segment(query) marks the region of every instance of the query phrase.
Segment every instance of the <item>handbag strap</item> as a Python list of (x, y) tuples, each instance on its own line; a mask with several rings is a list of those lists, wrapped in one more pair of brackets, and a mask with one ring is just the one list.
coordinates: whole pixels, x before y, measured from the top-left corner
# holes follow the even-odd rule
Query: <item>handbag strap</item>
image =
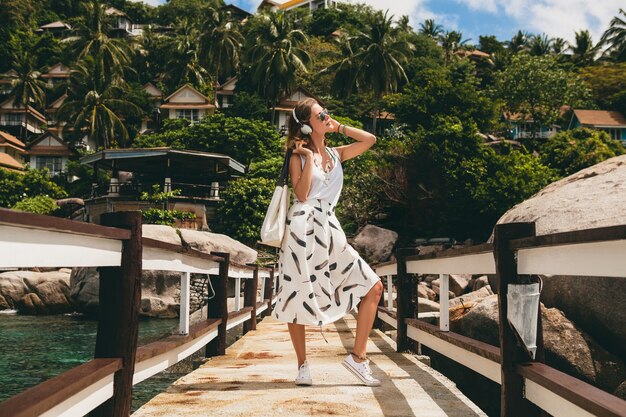
[(293, 149), (287, 149), (283, 165), (280, 176), (277, 182), (277, 186), (282, 186), (286, 185), (288, 180), (289, 174), (289, 164)]

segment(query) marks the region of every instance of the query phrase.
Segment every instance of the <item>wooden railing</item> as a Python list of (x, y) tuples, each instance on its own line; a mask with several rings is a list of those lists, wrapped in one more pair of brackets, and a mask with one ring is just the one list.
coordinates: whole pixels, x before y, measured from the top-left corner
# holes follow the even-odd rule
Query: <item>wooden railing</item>
[[(522, 282), (519, 276), (542, 275), (558, 275), (626, 277), (626, 226), (619, 226), (540, 236), (536, 236), (533, 222), (496, 225), (494, 243), (459, 249), (452, 249), (424, 256), (417, 255), (415, 249), (397, 249), (396, 261), (373, 266), (374, 270), (386, 281), (386, 303), (382, 298), (377, 318), (397, 328), (397, 351), (416, 350), (415, 341), (463, 365), (501, 385), (501, 416), (531, 417), (541, 415), (543, 410), (554, 416), (626, 416), (626, 402), (619, 398), (542, 363), (543, 355), (541, 320), (540, 313), (537, 328), (537, 360), (533, 360), (519, 344), (507, 318), (507, 296), (508, 285)], [(448, 279), (450, 274), (495, 274), (499, 311), (500, 346), (496, 347), (449, 331)], [(439, 327), (420, 320), (418, 315), (417, 280), (415, 274), (440, 274), (440, 300)], [(392, 276), (396, 276), (397, 308), (393, 308)]]
[[(225, 354), (227, 330), (243, 323), (243, 332), (256, 329), (257, 316), (270, 314), (274, 299), (274, 270), (253, 265), (241, 265), (231, 262), (228, 252), (208, 254), (181, 246), (141, 237), (141, 212), (106, 213), (102, 217), (102, 226), (51, 217), (0, 209), (0, 268), (51, 267), (98, 267), (100, 274), (99, 316), (94, 359), (33, 387), (0, 403), (0, 417), (76, 415), (113, 416), (129, 416), (133, 385), (154, 375), (205, 347), (206, 356)], [(182, 273), (181, 286), (180, 319), (178, 333), (141, 347), (137, 347), (138, 325), (141, 296), (141, 270), (177, 271)], [(190, 273), (208, 274), (214, 293), (207, 301), (207, 320), (190, 326)], [(229, 278), (235, 279), (235, 311), (229, 312), (227, 306), (227, 282)], [(240, 296), (242, 279), (245, 283), (243, 305)], [(259, 279), (261, 284), (261, 300), (257, 298)]]

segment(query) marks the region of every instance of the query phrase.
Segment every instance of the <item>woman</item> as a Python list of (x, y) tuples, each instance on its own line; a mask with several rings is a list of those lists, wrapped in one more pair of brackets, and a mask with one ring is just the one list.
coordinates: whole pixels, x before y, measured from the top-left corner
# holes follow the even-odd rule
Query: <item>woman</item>
[[(288, 122), (288, 148), (293, 149), (289, 164), (289, 169), (295, 200), (287, 215), (287, 228), (280, 252), (278, 297), (273, 315), (277, 320), (287, 322), (290, 335), (297, 356), (299, 373), (295, 381), (297, 385), (312, 385), (308, 363), (306, 359), (305, 325), (324, 325), (340, 319), (359, 303), (356, 336), (353, 351), (344, 359), (343, 365), (368, 386), (379, 386), (380, 381), (372, 377), (366, 353), (366, 343), (372, 327), (383, 288), (380, 279), (348, 243), (334, 212), (343, 184), (342, 162), (360, 155), (371, 147), (376, 141), (375, 136), (362, 130), (339, 124), (313, 99), (306, 99), (297, 104)], [(325, 134), (331, 132), (340, 132), (356, 141), (350, 144), (333, 148), (326, 147)]]

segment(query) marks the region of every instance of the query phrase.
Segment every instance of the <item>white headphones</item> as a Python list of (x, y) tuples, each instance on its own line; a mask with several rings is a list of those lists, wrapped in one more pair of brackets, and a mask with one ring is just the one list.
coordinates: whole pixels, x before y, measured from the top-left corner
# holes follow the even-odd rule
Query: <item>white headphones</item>
[(304, 124), (299, 121), (296, 115), (296, 112), (295, 107), (292, 112), (292, 115), (295, 121), (301, 126), (300, 131), (301, 129), (302, 134), (306, 135), (310, 135), (311, 134), (313, 130), (312, 129), (308, 124)]

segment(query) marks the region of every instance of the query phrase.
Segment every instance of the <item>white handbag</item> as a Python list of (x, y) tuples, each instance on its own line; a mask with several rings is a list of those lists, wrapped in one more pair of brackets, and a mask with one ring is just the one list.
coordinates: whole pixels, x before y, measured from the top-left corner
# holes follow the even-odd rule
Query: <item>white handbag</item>
[(291, 148), (286, 153), (284, 162), (279, 180), (278, 180), (261, 229), (260, 234), (262, 244), (275, 247), (280, 247), (285, 233), (287, 212), (288, 212), (290, 201), (290, 192), (287, 184), (289, 163), (291, 155)]

